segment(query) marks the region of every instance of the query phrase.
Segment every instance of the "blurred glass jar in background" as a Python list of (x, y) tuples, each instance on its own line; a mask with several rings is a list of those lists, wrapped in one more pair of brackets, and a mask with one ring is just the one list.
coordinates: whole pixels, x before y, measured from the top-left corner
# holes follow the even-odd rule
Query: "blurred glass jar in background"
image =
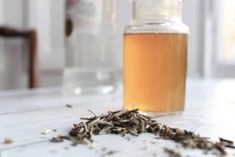
[(116, 15), (116, 0), (66, 0), (66, 41), (65, 64), (63, 82), (63, 89), (65, 94), (107, 94), (115, 90), (116, 82), (117, 62), (115, 59), (117, 54), (116, 41), (116, 28), (117, 24)]

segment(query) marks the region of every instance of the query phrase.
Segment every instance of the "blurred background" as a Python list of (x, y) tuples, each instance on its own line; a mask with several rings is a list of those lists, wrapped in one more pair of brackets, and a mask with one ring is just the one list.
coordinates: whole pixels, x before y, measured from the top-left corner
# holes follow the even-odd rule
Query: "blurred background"
[[(64, 57), (65, 49), (64, 45), (65, 39), (64, 31), (65, 21), (65, 0), (0, 0), (0, 28), (6, 32), (3, 28), (8, 25), (18, 30), (25, 30), (20, 34), (23, 38), (14, 37), (10, 38), (6, 38), (3, 32), (0, 38), (0, 90), (17, 89), (27, 88), (30, 55), (27, 51), (32, 51), (36, 48), (38, 55), (36, 61), (37, 61), (38, 81), (39, 87), (56, 86), (60, 86), (62, 82), (62, 78), (64, 63)], [(235, 0), (184, 0), (183, 5), (183, 22), (189, 26), (190, 30), (190, 34), (188, 58), (188, 77), (205, 79), (224, 78), (235, 78)], [(117, 3), (118, 32), (117, 36), (118, 42), (116, 57), (120, 71), (120, 80), (121, 82), (122, 56), (122, 37), (124, 28), (130, 21), (132, 14), (131, 6), (128, 0), (118, 0)], [(37, 47), (34, 46), (34, 42), (31, 37), (30, 30), (34, 30), (37, 34)], [(29, 40), (24, 39), (29, 36)]]

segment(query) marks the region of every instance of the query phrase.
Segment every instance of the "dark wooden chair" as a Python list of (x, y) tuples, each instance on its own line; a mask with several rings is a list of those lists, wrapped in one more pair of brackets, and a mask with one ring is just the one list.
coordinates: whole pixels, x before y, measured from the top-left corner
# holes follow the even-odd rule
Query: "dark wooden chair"
[(37, 54), (37, 34), (35, 30), (20, 30), (10, 27), (1, 27), (0, 25), (0, 37), (5, 38), (20, 38), (25, 39), (28, 43), (29, 48), (27, 49), (29, 50), (28, 53), (29, 58), (28, 65), (28, 88), (33, 88), (37, 87), (38, 83), (37, 70), (36, 60)]

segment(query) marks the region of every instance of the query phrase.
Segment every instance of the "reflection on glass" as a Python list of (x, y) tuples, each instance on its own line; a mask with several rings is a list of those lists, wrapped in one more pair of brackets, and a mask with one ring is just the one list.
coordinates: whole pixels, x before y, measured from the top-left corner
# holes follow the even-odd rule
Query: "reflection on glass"
[(223, 0), (222, 3), (223, 3), (223, 7), (224, 23), (224, 55), (225, 59), (235, 59), (235, 1), (233, 0)]

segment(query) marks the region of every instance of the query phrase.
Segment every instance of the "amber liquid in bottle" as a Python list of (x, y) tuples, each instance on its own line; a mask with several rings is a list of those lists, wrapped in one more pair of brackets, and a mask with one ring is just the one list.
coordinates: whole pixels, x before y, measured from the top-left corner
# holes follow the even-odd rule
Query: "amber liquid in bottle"
[(153, 33), (126, 33), (124, 36), (124, 102), (126, 110), (138, 108), (140, 111), (149, 112), (170, 112), (183, 111), (185, 102), (185, 86), (186, 80), (187, 58), (187, 41), (188, 35), (180, 33)]

